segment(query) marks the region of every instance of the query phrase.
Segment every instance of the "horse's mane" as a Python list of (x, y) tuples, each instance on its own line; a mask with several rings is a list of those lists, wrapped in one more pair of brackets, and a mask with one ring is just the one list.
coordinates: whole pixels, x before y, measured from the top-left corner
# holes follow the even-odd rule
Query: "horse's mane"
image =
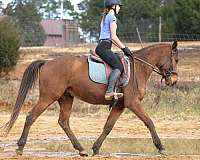
[(146, 54), (150, 52), (146, 52), (152, 49), (157, 49), (159, 47), (165, 46), (169, 46), (169, 44), (165, 43), (160, 43), (158, 44), (154, 44), (146, 47), (138, 50), (134, 52), (136, 56), (137, 55), (140, 56)]

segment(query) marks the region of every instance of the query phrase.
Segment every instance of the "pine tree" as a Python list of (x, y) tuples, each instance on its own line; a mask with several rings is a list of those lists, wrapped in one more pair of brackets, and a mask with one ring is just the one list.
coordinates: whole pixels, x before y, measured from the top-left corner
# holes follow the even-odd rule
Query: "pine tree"
[(190, 1), (186, 0), (177, 0), (175, 1), (167, 1), (162, 13), (166, 23), (166, 28), (171, 28), (170, 32), (171, 31), (175, 33), (196, 33), (200, 34), (200, 0), (194, 0)]
[[(39, 4), (39, 9), (42, 14), (43, 14), (43, 17), (53, 19), (60, 18), (60, 12), (61, 4), (61, 0), (42, 0), (39, 2), (43, 2)], [(63, 4), (64, 12), (67, 12), (70, 16), (75, 17), (77, 17), (77, 13), (75, 12), (74, 7), (69, 0), (63, 0)]]
[(43, 44), (45, 39), (45, 34), (42, 27), (40, 23), (42, 18), (38, 11), (35, 1), (30, 1), (16, 0), (9, 4), (8, 4), (7, 8), (4, 11), (4, 13), (13, 17), (18, 25), (20, 29), (20, 31), (22, 35), (22, 45), (25, 46), (39, 46)]
[(19, 57), (20, 52), (19, 51), (20, 43), (21, 39), (20, 34), (17, 27), (11, 17), (7, 16), (1, 16), (0, 19), (0, 76), (4, 75), (6, 73), (16, 64)]

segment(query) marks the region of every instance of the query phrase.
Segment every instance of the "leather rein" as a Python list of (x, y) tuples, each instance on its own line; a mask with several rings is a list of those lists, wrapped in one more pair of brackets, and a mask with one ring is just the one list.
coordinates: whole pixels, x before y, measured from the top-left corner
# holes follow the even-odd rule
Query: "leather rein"
[[(166, 72), (166, 75), (159, 71), (159, 69), (148, 62), (140, 58), (136, 57), (135, 57), (133, 52), (131, 52), (132, 54), (132, 56), (128, 58), (131, 58), (134, 64), (134, 69), (136, 66), (135, 65), (135, 61), (134, 60), (140, 61), (141, 62), (152, 68), (154, 72), (162, 76), (161, 83), (163, 79), (167, 77), (169, 77), (173, 74), (176, 74), (177, 76), (177, 72), (173, 71), (170, 71), (170, 70)], [(111, 41), (116, 47), (120, 48), (113, 40)], [(172, 54), (176, 53), (172, 50), (172, 53), (170, 54)]]

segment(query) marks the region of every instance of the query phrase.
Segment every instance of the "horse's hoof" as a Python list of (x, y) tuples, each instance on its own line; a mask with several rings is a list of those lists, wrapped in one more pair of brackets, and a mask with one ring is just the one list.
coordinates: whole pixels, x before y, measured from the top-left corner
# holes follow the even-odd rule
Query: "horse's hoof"
[(98, 153), (93, 153), (92, 156), (98, 156), (100, 154)]
[(92, 156), (98, 155), (99, 153), (99, 148), (101, 148), (97, 146), (99, 145), (94, 144), (92, 148), (93, 152)]
[(3, 152), (4, 150), (4, 148), (2, 147), (0, 147), (0, 152)]
[(86, 151), (81, 151), (80, 150), (79, 155), (83, 157), (87, 157), (88, 155)]
[(23, 154), (23, 150), (17, 149), (16, 150), (16, 154), (21, 156)]
[(100, 155), (99, 154), (99, 150), (93, 149), (93, 153), (92, 156)]
[(168, 156), (167, 152), (165, 151), (167, 150), (162, 149), (164, 150), (160, 150), (158, 151), (159, 153), (160, 154), (164, 156)]

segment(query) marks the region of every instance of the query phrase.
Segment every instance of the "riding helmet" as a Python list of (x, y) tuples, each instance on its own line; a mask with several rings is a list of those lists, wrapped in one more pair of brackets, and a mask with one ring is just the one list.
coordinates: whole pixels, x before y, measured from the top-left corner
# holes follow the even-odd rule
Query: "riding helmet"
[(118, 5), (122, 6), (121, 0), (105, 0), (104, 3), (105, 8), (109, 8), (113, 6), (114, 5)]

